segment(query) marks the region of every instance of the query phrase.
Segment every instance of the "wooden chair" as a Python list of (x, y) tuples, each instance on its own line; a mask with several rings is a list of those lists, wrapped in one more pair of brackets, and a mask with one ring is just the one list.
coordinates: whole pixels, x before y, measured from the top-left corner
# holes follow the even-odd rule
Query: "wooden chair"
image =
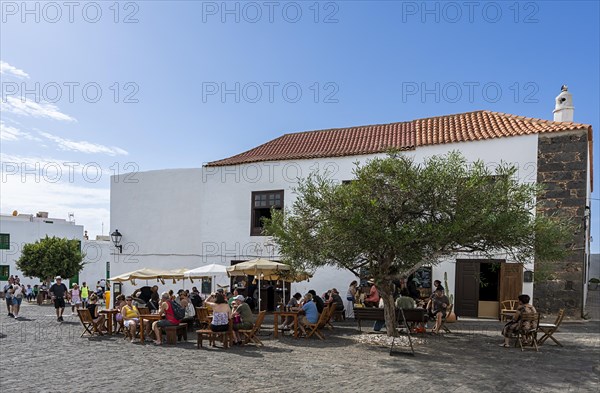
[(80, 337), (83, 337), (87, 332), (90, 336), (94, 336), (94, 334), (102, 335), (98, 328), (96, 324), (93, 320), (89, 309), (77, 309), (78, 316), (81, 322), (84, 329)]
[(440, 329), (441, 329), (446, 333), (452, 333), (450, 329), (446, 326), (446, 320), (447, 316), (451, 314), (453, 309), (453, 305), (449, 305), (447, 308), (446, 312), (446, 316), (442, 318), (441, 326)]
[(248, 345), (251, 341), (257, 345), (264, 346), (262, 342), (256, 335), (260, 330), (262, 324), (266, 315), (266, 311), (260, 311), (253, 328), (248, 330), (244, 329), (244, 330), (241, 329), (238, 331), (244, 335), (244, 345)]
[(307, 338), (311, 337), (314, 334), (322, 340), (326, 339), (324, 336), (319, 330), (323, 328), (328, 324), (331, 317), (331, 308), (329, 307), (324, 309), (320, 316), (316, 324), (309, 323), (306, 327), (307, 331)]
[(514, 314), (515, 314), (517, 306), (518, 306), (518, 300), (505, 300), (500, 303), (501, 310), (500, 311), (500, 321), (506, 321), (507, 319), (511, 319)]
[(333, 328), (335, 327), (331, 323), (335, 313), (335, 305), (334, 303), (330, 303), (330, 305), (323, 310), (323, 313), (327, 312), (328, 314), (328, 318), (326, 323), (326, 327), (331, 330), (335, 329)]
[[(521, 314), (520, 321), (520, 326), (516, 333), (516, 337), (515, 348), (518, 343), (522, 351), (527, 347), (534, 348), (537, 353), (538, 349), (537, 332), (537, 327), (539, 323), (539, 313), (534, 313), (532, 314)], [(530, 328), (524, 328), (523, 325), (530, 322)]]
[(176, 345), (177, 341), (181, 341), (182, 339), (187, 342), (187, 323), (179, 323), (179, 325), (173, 326), (167, 326), (163, 328), (166, 334), (166, 340), (167, 344), (172, 345)]
[(543, 345), (545, 341), (549, 338), (555, 342), (558, 346), (563, 347), (563, 346), (558, 340), (553, 337), (553, 335), (557, 330), (561, 323), (564, 317), (565, 309), (560, 309), (556, 319), (553, 324), (548, 324), (542, 323), (537, 326), (538, 332), (542, 331), (543, 335), (538, 341), (539, 346)]
[(204, 339), (207, 338), (209, 341), (209, 345), (216, 346), (215, 344), (217, 339), (220, 339), (224, 349), (229, 348), (229, 343), (231, 339), (233, 330), (233, 323), (231, 318), (229, 321), (228, 330), (223, 332), (214, 332), (209, 329), (201, 329), (196, 331), (197, 335), (197, 348), (201, 348)]
[(147, 307), (138, 307), (138, 310), (140, 314), (142, 314), (146, 315), (150, 314), (150, 309)]
[(208, 310), (206, 307), (195, 307), (196, 315), (196, 317), (198, 321), (200, 329), (207, 329), (210, 323), (209, 315)]

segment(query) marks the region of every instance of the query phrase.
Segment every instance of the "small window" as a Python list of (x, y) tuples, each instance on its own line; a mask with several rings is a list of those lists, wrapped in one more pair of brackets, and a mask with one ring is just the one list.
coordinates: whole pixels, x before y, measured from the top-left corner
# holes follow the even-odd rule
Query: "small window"
[(271, 218), (271, 208), (279, 209), (283, 208), (284, 190), (276, 190), (274, 191), (266, 191), (252, 192), (252, 201), (251, 236), (258, 236), (262, 234), (263, 226), (262, 218)]
[(10, 274), (10, 266), (8, 265), (0, 265), (0, 281), (8, 281)]
[(10, 248), (10, 234), (7, 234), (3, 233), (1, 234), (0, 235), (0, 250), (9, 250)]

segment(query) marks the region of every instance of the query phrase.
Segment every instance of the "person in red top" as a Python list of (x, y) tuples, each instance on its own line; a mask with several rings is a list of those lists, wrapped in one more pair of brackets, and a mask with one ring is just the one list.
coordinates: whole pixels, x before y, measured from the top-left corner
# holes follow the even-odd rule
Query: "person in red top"
[(161, 328), (169, 326), (175, 326), (179, 325), (179, 321), (175, 318), (172, 305), (171, 304), (170, 297), (169, 293), (165, 292), (161, 294), (161, 302), (159, 310), (159, 314), (164, 318), (154, 322), (152, 326), (156, 338), (154, 342), (155, 345), (162, 345), (162, 335)]
[(375, 280), (369, 280), (368, 283), (370, 285), (370, 289), (369, 294), (364, 300), (365, 306), (374, 307), (378, 307), (380, 299), (379, 293), (374, 281)]

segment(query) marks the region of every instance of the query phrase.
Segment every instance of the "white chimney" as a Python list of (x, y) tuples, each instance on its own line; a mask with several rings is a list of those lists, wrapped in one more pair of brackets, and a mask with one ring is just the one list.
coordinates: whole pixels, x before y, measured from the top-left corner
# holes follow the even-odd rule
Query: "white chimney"
[(573, 105), (572, 96), (568, 91), (567, 85), (563, 85), (561, 88), (561, 92), (556, 98), (556, 102), (554, 112), (554, 121), (563, 122), (573, 122), (574, 116), (574, 109)]

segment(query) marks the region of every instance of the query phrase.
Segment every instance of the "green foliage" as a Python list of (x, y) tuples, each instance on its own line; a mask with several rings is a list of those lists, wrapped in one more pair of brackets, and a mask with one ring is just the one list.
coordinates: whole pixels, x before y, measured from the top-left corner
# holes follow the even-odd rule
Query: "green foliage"
[(300, 182), (296, 190), (298, 197), (291, 208), (284, 211), (273, 210), (271, 220), (265, 220), (265, 234), (270, 235), (279, 246), (283, 261), (300, 270), (310, 271), (320, 266), (329, 265), (348, 269), (358, 275), (360, 267), (366, 267), (384, 296), (384, 302), (394, 301), (386, 296), (392, 292), (391, 280), (414, 271), (424, 263), (438, 263), (441, 257), (461, 253), (476, 253), (486, 258), (501, 254), (516, 262), (543, 261), (557, 260), (567, 254), (565, 244), (570, 238), (569, 227), (558, 217), (545, 217), (534, 214), (536, 197), (540, 190), (536, 185), (519, 183), (517, 179), (517, 168), (502, 163), (493, 173), (480, 161), (469, 165), (461, 154), (453, 152), (447, 155), (428, 158), (423, 164), (418, 164), (406, 155), (391, 152), (388, 157), (371, 159), (367, 164), (354, 170), (355, 180), (346, 184), (337, 184), (326, 176), (314, 173)]
[(22, 271), (25, 276), (36, 277), (45, 280), (59, 275), (66, 278), (74, 276), (82, 270), (84, 265), (83, 261), (84, 255), (80, 252), (80, 241), (54, 237), (50, 238), (48, 236), (34, 243), (26, 244), (23, 248), (21, 257), (17, 261), (17, 268)]

